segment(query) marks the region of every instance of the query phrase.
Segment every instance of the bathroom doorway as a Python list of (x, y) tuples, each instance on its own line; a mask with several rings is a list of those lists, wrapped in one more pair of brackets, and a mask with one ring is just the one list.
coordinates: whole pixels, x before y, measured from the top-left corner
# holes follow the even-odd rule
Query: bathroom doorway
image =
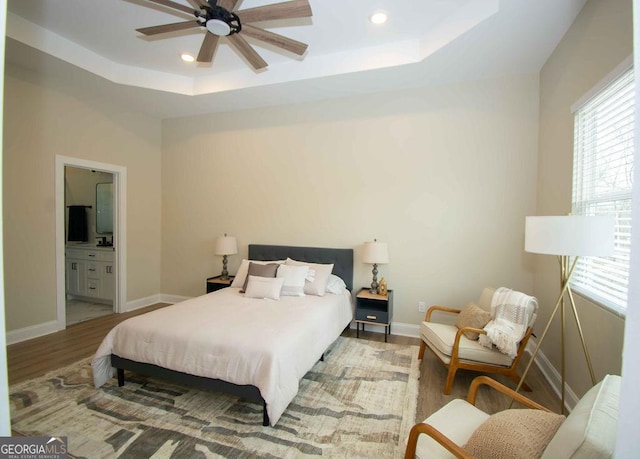
[(113, 173), (71, 166), (65, 166), (65, 265), (65, 306), (66, 326), (114, 313), (114, 295), (115, 285), (113, 278), (116, 272), (113, 242)]
[(56, 244), (57, 288), (57, 322), (59, 331), (69, 325), (105, 315), (120, 312), (125, 292), (123, 254), (125, 227), (124, 219), (126, 168), (74, 158), (56, 156)]

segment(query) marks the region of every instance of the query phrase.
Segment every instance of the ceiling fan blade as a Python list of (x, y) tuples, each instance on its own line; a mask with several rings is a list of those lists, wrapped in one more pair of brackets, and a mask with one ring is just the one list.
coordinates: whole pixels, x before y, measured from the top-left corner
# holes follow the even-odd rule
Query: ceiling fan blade
[(191, 15), (195, 14), (193, 8), (174, 2), (170, 0), (148, 0), (148, 1), (165, 6), (171, 8), (182, 11)]
[(300, 42), (278, 34), (247, 24), (243, 24), (241, 34), (265, 42), (293, 53), (300, 56), (304, 54), (308, 46), (307, 44)]
[(241, 20), (242, 24), (256, 22), (272, 20), (286, 19), (308, 17), (312, 17), (312, 11), (308, 0), (295, 0), (258, 7), (248, 9), (239, 11), (237, 13)]
[(247, 41), (238, 34), (227, 35), (227, 38), (230, 42), (248, 61), (254, 69), (258, 70), (267, 67), (268, 65), (249, 44)]
[(160, 34), (173, 31), (184, 30), (201, 26), (201, 24), (194, 20), (192, 21), (182, 22), (148, 27), (136, 29), (136, 31), (148, 36)]
[(219, 36), (213, 34), (207, 31), (199, 52), (197, 58), (197, 62), (210, 63), (212, 60), (219, 41)]
[(189, 3), (193, 6), (194, 10), (200, 10), (206, 4), (206, 0), (188, 0)]
[(238, 2), (238, 0), (218, 0), (217, 2), (217, 6), (220, 6), (224, 8), (228, 11), (231, 12), (236, 6)]

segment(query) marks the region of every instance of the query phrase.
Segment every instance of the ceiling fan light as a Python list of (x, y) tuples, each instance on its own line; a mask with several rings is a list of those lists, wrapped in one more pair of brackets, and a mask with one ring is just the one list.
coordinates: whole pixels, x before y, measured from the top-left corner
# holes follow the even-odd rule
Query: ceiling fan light
[(225, 22), (221, 20), (217, 19), (211, 19), (207, 21), (206, 26), (207, 30), (213, 34), (219, 36), (225, 36), (230, 34), (231, 30), (229, 25)]
[(378, 25), (384, 24), (387, 20), (388, 16), (387, 17), (387, 13), (380, 11), (371, 15), (369, 19), (371, 23)]
[(186, 53), (181, 53), (180, 58), (185, 62), (191, 63), (195, 61), (195, 57), (192, 54), (188, 53), (184, 52)]

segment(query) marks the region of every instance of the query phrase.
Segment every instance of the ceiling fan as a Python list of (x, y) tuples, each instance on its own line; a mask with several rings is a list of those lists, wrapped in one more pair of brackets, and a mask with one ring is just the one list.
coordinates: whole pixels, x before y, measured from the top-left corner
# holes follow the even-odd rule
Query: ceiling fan
[(206, 29), (205, 36), (197, 57), (197, 62), (207, 63), (211, 62), (218, 45), (220, 37), (225, 37), (249, 63), (256, 70), (266, 68), (268, 64), (264, 60), (242, 36), (250, 37), (295, 54), (302, 57), (309, 45), (249, 24), (257, 22), (308, 17), (313, 16), (308, 0), (294, 0), (237, 11), (233, 12), (239, 0), (187, 0), (194, 8), (169, 0), (147, 0), (147, 1), (194, 15), (196, 20), (135, 29), (144, 35), (151, 36), (169, 32), (201, 27)]

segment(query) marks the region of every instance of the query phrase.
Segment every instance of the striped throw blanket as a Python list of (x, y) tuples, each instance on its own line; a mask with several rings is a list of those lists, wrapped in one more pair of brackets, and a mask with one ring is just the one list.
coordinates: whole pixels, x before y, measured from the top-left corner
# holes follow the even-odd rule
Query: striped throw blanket
[(493, 296), (491, 306), (491, 319), (484, 329), (488, 334), (480, 335), (479, 343), (484, 346), (490, 348), (495, 345), (499, 351), (513, 358), (517, 355), (518, 346), (525, 334), (528, 327), (533, 324), (537, 316), (538, 304), (536, 298), (507, 288), (501, 287), (496, 290)]

